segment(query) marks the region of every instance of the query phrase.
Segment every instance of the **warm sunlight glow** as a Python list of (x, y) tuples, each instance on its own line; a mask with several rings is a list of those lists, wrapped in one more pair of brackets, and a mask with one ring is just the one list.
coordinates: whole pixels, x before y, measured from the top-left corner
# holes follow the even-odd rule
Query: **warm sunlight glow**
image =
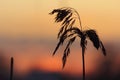
[[(49, 15), (50, 12), (54, 9), (60, 8), (61, 7), (68, 6), (76, 9), (80, 15), (81, 20), (83, 28), (83, 30), (86, 29), (95, 29), (101, 40), (105, 45), (105, 47), (107, 51), (107, 57), (104, 57), (101, 51), (102, 50), (96, 50), (88, 41), (88, 45), (86, 49), (85, 56), (86, 74), (93, 75), (103, 75), (98, 72), (103, 71), (105, 75), (106, 74), (109, 73), (108, 77), (109, 76), (113, 76), (120, 72), (119, 66), (120, 64), (119, 60), (120, 56), (119, 54), (120, 52), (119, 47), (120, 49), (120, 0), (0, 0), (0, 59), (4, 58), (6, 59), (6, 64), (8, 69), (9, 62), (9, 58), (13, 55), (15, 62), (14, 67), (15, 73), (26, 74), (31, 72), (32, 74), (32, 70), (36, 70), (46, 72), (59, 72), (64, 74), (65, 73), (82, 76), (82, 61), (81, 48), (79, 42), (81, 40), (77, 40), (76, 39), (75, 44), (73, 44), (71, 48), (71, 52), (67, 59), (67, 61), (64, 69), (62, 71), (62, 57), (64, 50), (65, 45), (61, 46), (55, 56), (51, 56), (59, 40), (57, 38), (57, 32), (58, 34), (60, 28), (60, 24), (55, 23), (54, 20), (55, 15)], [(0, 64), (0, 80), (1, 80), (1, 73), (3, 72), (1, 68), (2, 64)], [(7, 75), (10, 73), (6, 71)], [(1, 60), (1, 63), (5, 61)], [(6, 57), (2, 57), (1, 55), (5, 56)], [(105, 71), (109, 71), (107, 72), (105, 74)], [(5, 67), (3, 66), (3, 68), (7, 68)], [(100, 68), (105, 68), (103, 69)]]

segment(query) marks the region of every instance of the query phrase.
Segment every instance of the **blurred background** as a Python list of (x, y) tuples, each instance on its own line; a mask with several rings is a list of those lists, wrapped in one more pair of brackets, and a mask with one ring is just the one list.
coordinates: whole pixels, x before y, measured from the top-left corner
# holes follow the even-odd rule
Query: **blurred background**
[(96, 51), (98, 50), (95, 49), (90, 41), (87, 47), (85, 54), (86, 76), (86, 80), (120, 80), (120, 45), (120, 1), (118, 0), (64, 0), (0, 0), (0, 80), (9, 80), (10, 70), (10, 58), (14, 56), (14, 80), (82, 80), (82, 63), (81, 50), (78, 39), (74, 44), (73, 44), (71, 49), (71, 53), (68, 58), (67, 61), (65, 68), (62, 71), (62, 57), (64, 46), (59, 49), (57, 53), (54, 57), (52, 55), (53, 51), (56, 46), (58, 40), (57, 39), (57, 34), (60, 28), (60, 24), (58, 24), (54, 23), (54, 16), (49, 15), (50, 12), (54, 9), (62, 7), (72, 7), (76, 9), (79, 13), (81, 17), (82, 24), (84, 29), (95, 29), (103, 42), (107, 51), (107, 56), (105, 57), (101, 52), (101, 50)]

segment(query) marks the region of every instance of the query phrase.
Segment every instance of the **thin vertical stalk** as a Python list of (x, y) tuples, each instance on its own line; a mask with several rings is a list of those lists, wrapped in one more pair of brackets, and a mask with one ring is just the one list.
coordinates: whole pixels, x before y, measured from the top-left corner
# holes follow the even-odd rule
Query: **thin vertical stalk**
[(10, 66), (10, 80), (13, 80), (13, 67), (14, 61), (13, 57), (11, 57)]
[(80, 24), (81, 30), (82, 32), (82, 25), (79, 13), (74, 9), (74, 10), (78, 16), (79, 24)]
[(82, 48), (82, 56), (83, 68), (83, 80), (85, 80), (85, 63), (84, 52), (84, 48)]

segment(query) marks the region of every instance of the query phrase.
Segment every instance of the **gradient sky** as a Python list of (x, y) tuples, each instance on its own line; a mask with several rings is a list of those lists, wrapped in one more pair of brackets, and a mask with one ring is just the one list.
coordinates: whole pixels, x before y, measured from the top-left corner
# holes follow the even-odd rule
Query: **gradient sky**
[(95, 28), (100, 34), (101, 35), (105, 35), (101, 37), (107, 38), (106, 37), (118, 37), (120, 34), (119, 30), (120, 30), (119, 26), (120, 26), (119, 22), (120, 18), (120, 1), (118, 0), (86, 0), (88, 1), (79, 0), (73, 1), (75, 0), (67, 0), (63, 1), (59, 0), (52, 0), (54, 1), (48, 0), (10, 0), (12, 1), (6, 0), (1, 0), (0, 3), (0, 31), (1, 35), (14, 36), (38, 36), (43, 37), (43, 34), (45, 38), (50, 37), (55, 37), (57, 32), (59, 28), (57, 24), (53, 24), (53, 16), (48, 15), (49, 12), (53, 9), (65, 6), (69, 6), (75, 8), (80, 14), (83, 26), (86, 27)]
[[(27, 46), (27, 51), (22, 52), (16, 49), (18, 48), (22, 48), (19, 46), (13, 45), (13, 49), (10, 45), (6, 50), (6, 53), (10, 51), (12, 51), (9, 53), (16, 52), (13, 54), (18, 60), (19, 63), (21, 59), (21, 57), (23, 61), (25, 66), (21, 67), (22, 70), (27, 69), (29, 68), (27, 67), (31, 65), (30, 59), (32, 58), (34, 59), (32, 59), (36, 66), (33, 66), (33, 63), (32, 66), (30, 67), (38, 67), (36, 68), (42, 67), (46, 69), (44, 70), (56, 70), (61, 71), (61, 55), (59, 55), (53, 58), (51, 54), (57, 42), (57, 41), (56, 37), (60, 27), (59, 24), (55, 24), (54, 21), (54, 16), (49, 15), (49, 14), (53, 9), (62, 7), (67, 6), (75, 8), (80, 14), (82, 23), (84, 29), (89, 28), (93, 28), (97, 31), (104, 43), (108, 43), (113, 41), (113, 43), (119, 44), (120, 42), (120, 0), (63, 0), (65, 1), (59, 0), (0, 0), (0, 38), (5, 38), (16, 41), (22, 38), (27, 38), (30, 40), (40, 40), (40, 44), (38, 45), (32, 44)], [(72, 69), (77, 69), (74, 71), (78, 71), (78, 69), (81, 65), (81, 60), (75, 59), (80, 57), (82, 56), (78, 53), (80, 52), (76, 45), (74, 45), (75, 47), (71, 53), (75, 53), (78, 55), (71, 54), (72, 57), (70, 58), (65, 70), (68, 71)], [(97, 56), (95, 53), (96, 58), (91, 59), (91, 58), (90, 54), (86, 55), (88, 63), (86, 63), (86, 64), (89, 70), (89, 67), (91, 72), (93, 68), (93, 67), (91, 62), (95, 60), (93, 59), (99, 58), (103, 58), (102, 54)], [(48, 67), (46, 66), (50, 65), (49, 60), (53, 61), (51, 65), (55, 65), (54, 66)], [(89, 53), (93, 52), (94, 48), (90, 48), (90, 51), (88, 48)], [(61, 49), (58, 53), (59, 53), (63, 52), (62, 51)], [(36, 60), (35, 59), (34, 61), (35, 57), (37, 57)], [(46, 60), (43, 59), (47, 58), (46, 59)], [(74, 63), (74, 65), (71, 64)], [(19, 66), (19, 65), (20, 64), (16, 65)], [(73, 65), (72, 66), (72, 67), (69, 66)], [(82, 70), (82, 69), (83, 68), (79, 69)], [(37, 56), (39, 55), (40, 57)], [(89, 61), (90, 58), (91, 60)], [(33, 57), (34, 54), (34, 58)]]

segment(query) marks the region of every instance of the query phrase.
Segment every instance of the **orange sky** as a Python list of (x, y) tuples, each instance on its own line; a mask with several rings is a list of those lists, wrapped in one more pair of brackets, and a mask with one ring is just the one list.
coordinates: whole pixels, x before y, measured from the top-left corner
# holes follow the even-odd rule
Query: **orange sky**
[[(103, 41), (104, 42), (106, 42), (110, 40), (112, 41), (114, 39), (119, 41), (120, 37), (120, 0), (63, 0), (65, 1), (57, 0), (52, 0), (54, 1), (48, 0), (1, 0), (0, 3), (0, 37), (3, 36), (13, 38), (25, 37), (29, 37), (37, 39), (45, 40), (44, 43), (41, 42), (42, 45), (37, 47), (41, 50), (32, 50), (34, 51), (28, 50), (28, 52), (15, 52), (14, 56), (16, 56), (18, 60), (18, 62), (21, 62), (21, 58), (23, 58), (23, 62), (24, 66), (22, 67), (21, 65), (21, 69), (28, 69), (28, 66), (32, 67), (29, 60), (34, 56), (35, 62), (33, 61), (34, 62), (36, 66), (34, 67), (42, 67), (46, 70), (50, 70), (61, 71), (61, 67), (62, 65), (61, 60), (61, 56), (59, 55), (54, 57), (54, 58), (49, 54), (52, 54), (52, 52), (57, 42), (57, 41), (56, 37), (59, 29), (59, 24), (54, 24), (54, 16), (49, 15), (48, 13), (54, 9), (60, 7), (67, 6), (75, 8), (80, 14), (82, 22), (82, 25), (86, 28), (95, 28)], [(69, 59), (66, 67), (65, 70), (66, 71), (72, 70), (74, 67), (74, 72), (78, 71), (78, 73), (81, 72), (82, 68), (81, 63), (81, 54), (79, 54), (80, 52), (78, 47), (75, 53), (75, 48), (71, 53), (72, 57), (70, 55), (70, 59)], [(92, 71), (95, 65), (91, 62), (95, 60), (100, 57), (97, 56), (103, 57), (103, 55), (99, 55), (91, 56), (88, 54), (86, 55), (87, 59), (86, 63), (88, 71)], [(26, 56), (30, 56), (29, 53), (33, 54), (32, 55), (31, 57), (26, 58)], [(39, 54), (40, 57), (35, 58)], [(16, 67), (20, 65), (16, 63)], [(57, 53), (62, 53), (62, 49), (61, 51)], [(50, 43), (53, 45), (48, 44), (48, 45), (45, 44)], [(76, 55), (74, 57), (74, 54), (78, 54)], [(50, 65), (55, 65), (53, 66), (48, 66)], [(44, 50), (43, 46), (45, 46)], [(31, 47), (35, 48), (34, 46)], [(46, 57), (45, 62), (44, 60)], [(51, 63), (48, 62), (51, 61)]]
[[(120, 23), (119, 25), (120, 17), (120, 1), (118, 0), (86, 0), (88, 1), (79, 0), (73, 1), (75, 0), (65, 0), (67, 1), (56, 0), (50, 1), (52, 0), (16, 0), (8, 1), (10, 0), (3, 0), (1, 1), (0, 2), (0, 29), (1, 27), (0, 31), (1, 35), (20, 36), (38, 36), (43, 37), (43, 34), (45, 38), (50, 37), (55, 37), (57, 33), (59, 28), (57, 24), (52, 24), (54, 23), (53, 16), (48, 15), (48, 14), (52, 9), (64, 6), (69, 6), (75, 8), (80, 14), (83, 26), (86, 27), (95, 28), (102, 37), (106, 38), (106, 36), (109, 37), (113, 36), (116, 37), (120, 35), (120, 31), (119, 33), (120, 27), (119, 29)], [(112, 33), (115, 31), (117, 33)], [(105, 36), (102, 36), (103, 35)]]

